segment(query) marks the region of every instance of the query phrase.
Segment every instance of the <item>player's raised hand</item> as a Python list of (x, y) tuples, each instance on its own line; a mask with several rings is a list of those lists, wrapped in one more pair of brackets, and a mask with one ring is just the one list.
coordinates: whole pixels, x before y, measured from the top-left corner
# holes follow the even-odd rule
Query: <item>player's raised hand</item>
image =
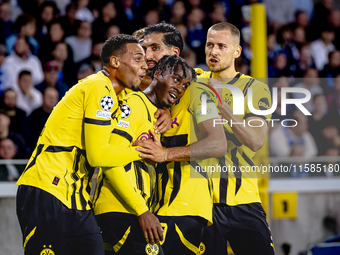
[(139, 155), (142, 159), (143, 158), (149, 159), (155, 162), (162, 162), (166, 161), (167, 157), (167, 153), (166, 148), (163, 147), (159, 139), (155, 133), (151, 130), (149, 130), (150, 133), (152, 137), (146, 140), (138, 140), (133, 143), (133, 146), (141, 146), (135, 149), (140, 152), (144, 153)]
[(155, 113), (155, 115), (154, 115), (157, 120), (157, 121), (154, 126), (154, 129), (156, 129), (156, 133), (159, 134), (160, 134), (164, 133), (170, 129), (172, 122), (171, 114), (169, 110), (165, 108), (163, 109), (158, 109)]
[(154, 214), (149, 211), (146, 211), (146, 212), (142, 214), (138, 217), (140, 225), (144, 235), (146, 242), (151, 244), (154, 245), (155, 243), (159, 243), (159, 241), (163, 241), (163, 230), (158, 219)]

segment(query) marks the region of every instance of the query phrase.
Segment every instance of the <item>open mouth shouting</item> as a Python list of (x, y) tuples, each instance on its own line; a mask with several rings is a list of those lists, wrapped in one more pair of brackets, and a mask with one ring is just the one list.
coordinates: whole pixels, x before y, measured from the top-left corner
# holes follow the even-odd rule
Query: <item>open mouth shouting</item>
[(171, 104), (175, 103), (179, 96), (176, 92), (169, 92), (169, 101)]
[(156, 61), (150, 60), (151, 61), (147, 61), (148, 70), (149, 69), (151, 69), (155, 67), (156, 63)]
[(216, 58), (211, 58), (210, 57), (209, 62), (211, 65), (215, 65), (220, 61)]

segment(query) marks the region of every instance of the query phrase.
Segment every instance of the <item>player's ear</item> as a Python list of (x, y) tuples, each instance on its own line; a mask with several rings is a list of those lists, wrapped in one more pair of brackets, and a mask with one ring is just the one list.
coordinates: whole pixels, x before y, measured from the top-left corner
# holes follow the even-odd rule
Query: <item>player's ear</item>
[(110, 63), (113, 68), (117, 69), (119, 67), (120, 63), (120, 62), (119, 58), (115, 56), (111, 56), (110, 59)]
[(242, 51), (242, 47), (239, 45), (237, 45), (235, 50), (234, 53), (234, 58), (236, 58), (240, 57)]
[(161, 75), (161, 71), (160, 70), (156, 70), (156, 72), (154, 74), (154, 79), (159, 80), (159, 79)]
[(176, 54), (178, 57), (180, 54), (180, 49), (177, 47), (172, 47), (172, 54)]

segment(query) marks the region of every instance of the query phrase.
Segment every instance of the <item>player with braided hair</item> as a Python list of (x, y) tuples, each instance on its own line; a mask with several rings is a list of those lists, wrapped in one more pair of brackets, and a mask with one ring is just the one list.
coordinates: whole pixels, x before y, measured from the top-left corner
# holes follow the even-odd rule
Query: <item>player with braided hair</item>
[[(98, 189), (95, 195), (94, 204), (94, 208), (97, 220), (102, 232), (105, 245), (105, 252), (107, 255), (112, 254), (144, 254), (148, 250), (147, 254), (163, 254), (161, 247), (158, 243), (163, 240), (163, 231), (158, 221), (158, 227), (150, 233), (145, 228), (143, 220), (135, 209), (135, 204), (130, 201), (141, 201), (139, 206), (141, 214), (151, 214), (152, 208), (152, 202), (155, 194), (156, 178), (155, 168), (149, 163), (144, 160), (133, 161), (133, 157), (130, 162), (124, 166), (109, 169), (103, 168), (104, 174), (100, 178)], [(155, 129), (153, 127), (156, 120), (153, 114), (158, 108), (169, 107), (183, 96), (191, 81), (196, 78), (196, 74), (193, 69), (181, 58), (175, 55), (170, 56), (164, 56), (158, 63), (155, 69), (154, 78), (147, 93), (139, 92), (128, 94), (122, 100), (121, 111), (118, 115), (117, 125), (111, 135), (110, 142), (126, 147), (131, 147), (134, 140), (143, 140), (149, 137), (149, 130)], [(138, 198), (132, 199), (130, 195), (126, 193), (126, 183), (121, 183), (127, 174), (130, 181), (129, 185), (136, 191), (132, 195)], [(105, 174), (112, 171), (114, 175), (112, 179)]]

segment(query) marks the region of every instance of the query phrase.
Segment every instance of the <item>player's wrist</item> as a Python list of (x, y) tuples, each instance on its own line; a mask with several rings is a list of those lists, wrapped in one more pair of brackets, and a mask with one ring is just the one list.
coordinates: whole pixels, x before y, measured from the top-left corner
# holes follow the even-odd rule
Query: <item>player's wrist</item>
[(168, 152), (167, 148), (165, 148), (164, 153), (164, 155), (163, 162), (167, 161), (168, 157)]

